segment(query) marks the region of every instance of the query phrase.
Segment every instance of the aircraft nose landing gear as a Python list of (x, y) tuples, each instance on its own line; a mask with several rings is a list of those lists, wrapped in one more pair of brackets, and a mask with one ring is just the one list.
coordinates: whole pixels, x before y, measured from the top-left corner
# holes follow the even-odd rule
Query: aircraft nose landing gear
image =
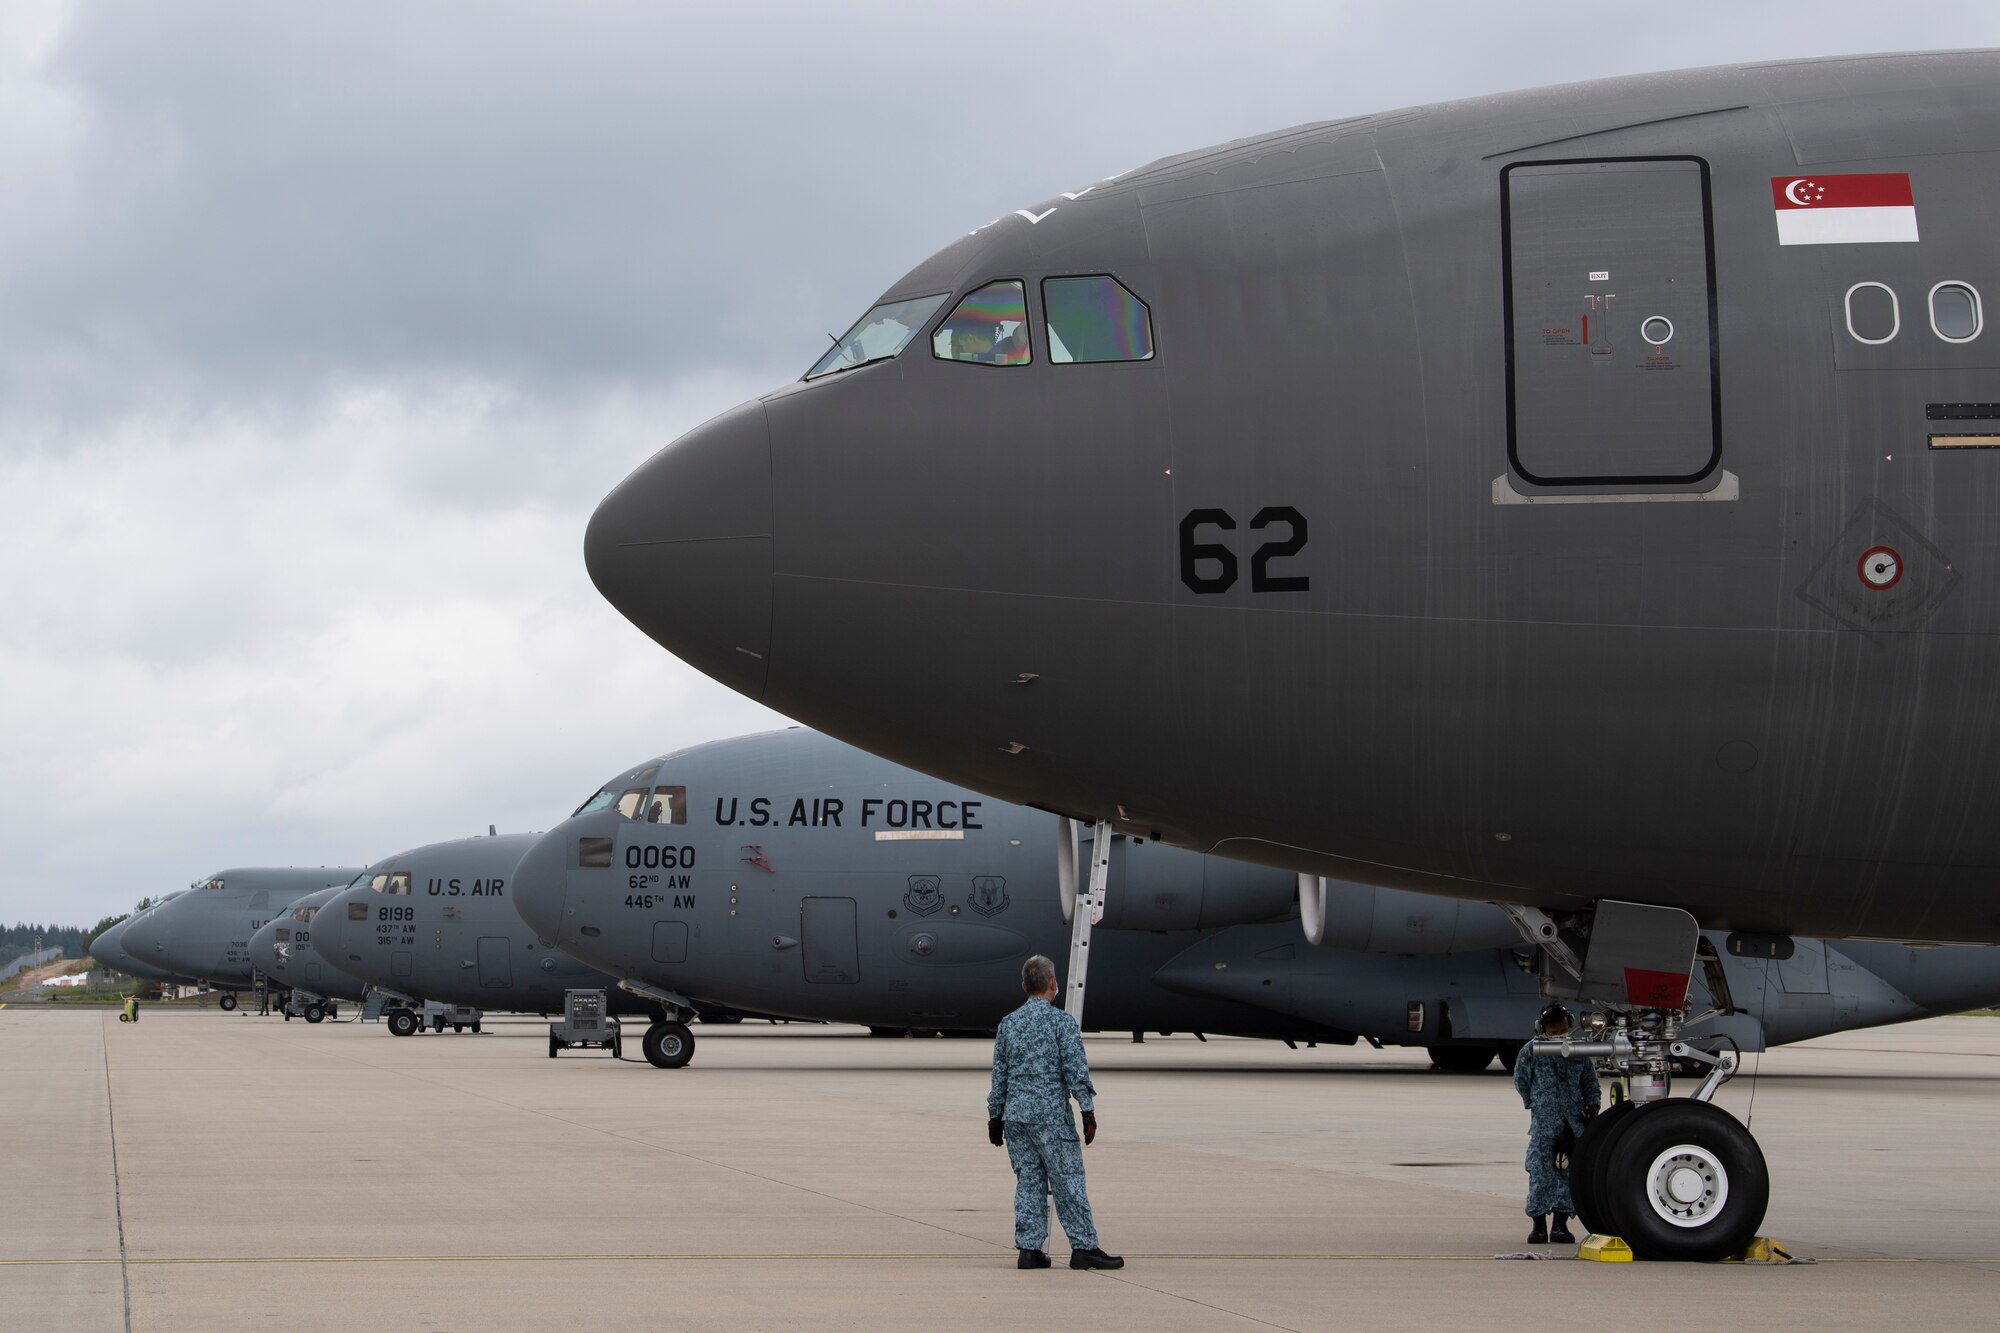
[[(1592, 1119), (1571, 1152), (1571, 1189), (1577, 1217), (1593, 1234), (1619, 1237), (1641, 1259), (1715, 1261), (1740, 1253), (1754, 1240), (1769, 1202), (1770, 1178), (1763, 1154), (1746, 1127), (1709, 1099), (1736, 1070), (1738, 1056), (1702, 1051), (1679, 1039), (1698, 930), (1685, 912), (1601, 901), (1587, 930), (1565, 929), (1534, 909), (1510, 909), (1525, 934), (1542, 949), (1545, 992), (1556, 998), (1588, 998), (1603, 1008), (1585, 1016), (1579, 1034), (1534, 1042), (1535, 1054), (1592, 1059), (1599, 1073), (1614, 1078), (1626, 1097)], [(1668, 1098), (1669, 1072), (1674, 1063), (1708, 1066), (1708, 1075), (1690, 1097)], [(1589, 941), (1581, 957), (1570, 941)]]

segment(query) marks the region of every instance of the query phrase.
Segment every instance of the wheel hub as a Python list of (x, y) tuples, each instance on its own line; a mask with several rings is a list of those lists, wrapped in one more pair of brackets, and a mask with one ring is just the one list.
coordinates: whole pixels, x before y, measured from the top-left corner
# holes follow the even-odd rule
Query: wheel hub
[(1647, 1200), (1657, 1215), (1674, 1226), (1686, 1228), (1704, 1226), (1723, 1210), (1729, 1195), (1728, 1174), (1714, 1154), (1696, 1144), (1681, 1144), (1669, 1148), (1656, 1157), (1647, 1172)]

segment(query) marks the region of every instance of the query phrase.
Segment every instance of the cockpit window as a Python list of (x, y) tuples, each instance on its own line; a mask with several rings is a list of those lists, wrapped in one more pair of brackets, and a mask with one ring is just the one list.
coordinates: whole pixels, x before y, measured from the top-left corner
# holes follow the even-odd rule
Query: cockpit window
[(409, 871), (391, 873), (388, 878), (388, 884), (385, 892), (392, 896), (408, 896), (411, 892), (411, 876)]
[(626, 819), (635, 819), (646, 789), (651, 783), (659, 768), (657, 764), (636, 771), (622, 786), (615, 781), (598, 791), (571, 814), (573, 818), (617, 805)]
[(619, 790), (615, 787), (605, 787), (596, 792), (573, 812), (572, 818), (595, 812), (607, 808), (617, 800)]
[(933, 334), (933, 352), (939, 359), (990, 365), (1011, 366), (1029, 364), (1033, 358), (1027, 330), (1025, 284), (1018, 280), (1002, 280), (988, 283), (965, 296)]
[(221, 891), (225, 886), (225, 880), (219, 876), (201, 883), (196, 886), (199, 890), (210, 891)]
[(317, 905), (295, 907), (290, 914), (290, 919), (296, 922), (304, 923), (310, 922), (318, 909)]
[(358, 874), (355, 880), (347, 888), (354, 889), (371, 886), (371, 874), (365, 870)]
[(372, 877), (370, 884), (372, 891), (382, 893), (386, 891), (389, 878), (387, 872), (379, 872)]
[(686, 788), (682, 786), (663, 786), (655, 787), (646, 804), (645, 822), (656, 824), (683, 824), (687, 823), (686, 806)]
[(810, 380), (894, 357), (903, 349), (946, 298), (942, 294), (880, 304), (870, 310), (807, 372), (805, 379)]
[(1154, 356), (1153, 334), (1148, 306), (1117, 280), (1107, 275), (1044, 279), (1043, 300), (1051, 361), (1059, 364), (1148, 360)]

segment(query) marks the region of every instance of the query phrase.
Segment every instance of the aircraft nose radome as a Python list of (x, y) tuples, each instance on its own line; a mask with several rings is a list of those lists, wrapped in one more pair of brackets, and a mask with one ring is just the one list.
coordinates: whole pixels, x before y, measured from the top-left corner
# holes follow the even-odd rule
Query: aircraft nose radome
[(358, 960), (350, 959), (349, 953), (361, 953), (359, 946), (350, 950), (348, 936), (348, 904), (355, 899), (344, 893), (335, 896), (322, 906), (313, 921), (314, 953), (342, 971), (365, 980), (373, 979), (369, 974), (356, 971)]
[(704, 673), (753, 698), (762, 697), (770, 637), (772, 480), (769, 429), (763, 404), (752, 401), (694, 429), (645, 463), (600, 503), (588, 527), (584, 543), (587, 568), (601, 595), (650, 637)]
[(566, 828), (559, 828), (541, 838), (523, 857), (514, 871), (513, 900), (517, 913), (542, 941), (557, 942), (566, 890), (566, 861), (564, 846), (571, 835)]

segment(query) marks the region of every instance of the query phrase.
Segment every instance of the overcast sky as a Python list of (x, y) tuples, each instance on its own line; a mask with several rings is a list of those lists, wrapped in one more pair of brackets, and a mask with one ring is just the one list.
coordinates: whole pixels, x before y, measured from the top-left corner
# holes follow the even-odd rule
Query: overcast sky
[(581, 565), (581, 531), (597, 498), (686, 427), (795, 375), (888, 284), (930, 252), (995, 216), (1171, 152), (1307, 121), (1598, 75), (1850, 51), (2000, 45), (2000, 6), (1982, 4), (1628, 5), (1244, 3), (594, 4), (431, 3), (70, 5), (11, 0), (0, 8), (0, 902), (0, 918), (84, 924), (230, 864), (357, 864), (447, 836), (547, 828), (614, 772), (653, 753), (782, 721), (672, 660), (599, 601)]

